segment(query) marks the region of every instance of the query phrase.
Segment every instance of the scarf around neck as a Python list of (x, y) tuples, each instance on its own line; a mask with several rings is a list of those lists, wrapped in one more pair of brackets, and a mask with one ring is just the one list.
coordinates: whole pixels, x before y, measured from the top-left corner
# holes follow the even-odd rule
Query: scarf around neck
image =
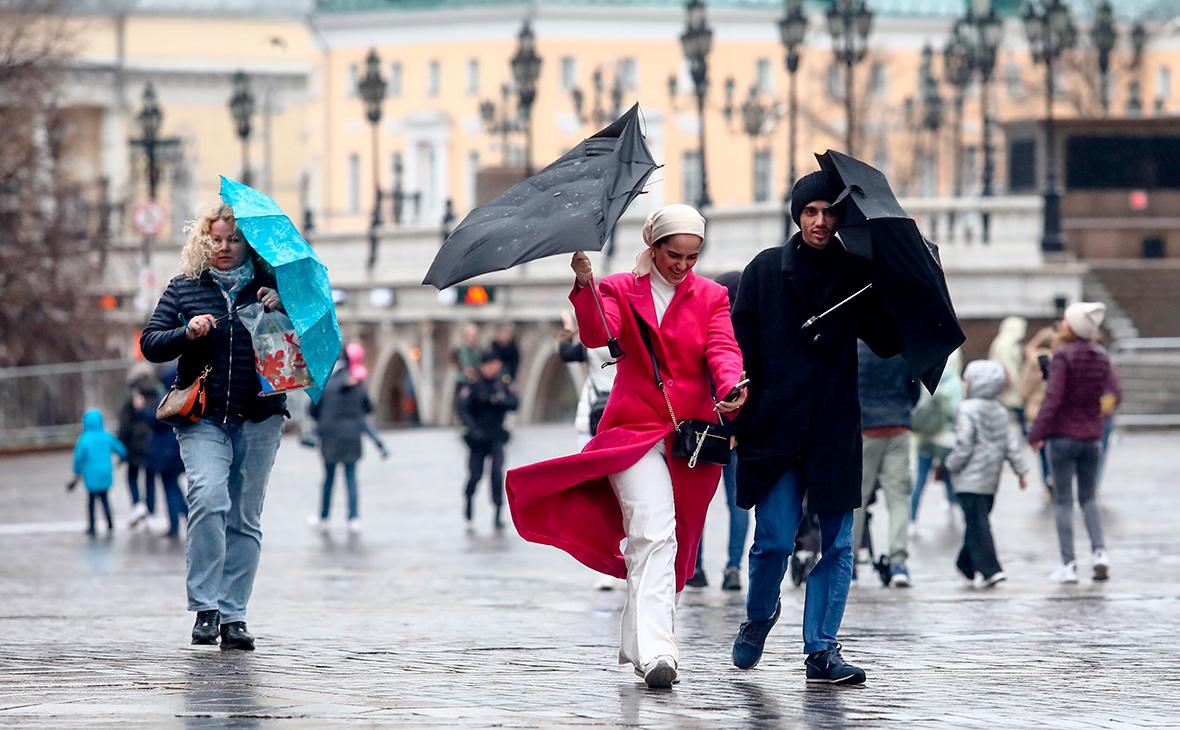
[(252, 261), (248, 256), (242, 265), (229, 270), (223, 271), (213, 268), (207, 269), (210, 275), (223, 291), (231, 302), (235, 300), (237, 296), (254, 277), (254, 266)]

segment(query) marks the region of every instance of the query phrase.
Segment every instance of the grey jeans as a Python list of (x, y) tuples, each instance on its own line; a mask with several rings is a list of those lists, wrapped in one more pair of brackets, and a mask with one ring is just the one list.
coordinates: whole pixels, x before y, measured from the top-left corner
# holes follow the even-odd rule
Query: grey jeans
[(277, 415), (260, 422), (222, 425), (203, 420), (192, 425), (176, 429), (182, 457), (188, 476), (188, 517), (186, 555), (188, 610), (193, 611), (219, 609), (222, 623), (244, 620), (260, 556), (262, 535), (260, 521), (267, 484), (282, 434), (283, 416)]
[(1053, 498), (1060, 551), (1063, 564), (1075, 561), (1073, 530), (1073, 486), (1075, 474), (1077, 479), (1077, 501), (1081, 508), (1084, 522), (1090, 539), (1092, 550), (1105, 549), (1100, 513), (1096, 500), (1098, 466), (1100, 455), (1100, 444), (1098, 440), (1078, 440), (1066, 438), (1051, 438), (1047, 440), (1048, 457), (1054, 482)]
[[(863, 440), (862, 505), (866, 502), (878, 481), (884, 496), (889, 518), (889, 556), (891, 564), (904, 564), (908, 557), (908, 529), (910, 521), (910, 498), (913, 487), (910, 459), (911, 432), (907, 431), (890, 436), (876, 437), (865, 436)], [(855, 510), (853, 532), (854, 553), (861, 546), (865, 522), (865, 507)]]

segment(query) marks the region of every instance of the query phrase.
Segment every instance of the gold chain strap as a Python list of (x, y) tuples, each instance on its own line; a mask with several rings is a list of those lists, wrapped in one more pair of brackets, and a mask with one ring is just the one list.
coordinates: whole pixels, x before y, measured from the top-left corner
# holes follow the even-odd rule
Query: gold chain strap
[(676, 432), (680, 432), (680, 423), (675, 414), (666, 389), (661, 382), (660, 389), (668, 409)]

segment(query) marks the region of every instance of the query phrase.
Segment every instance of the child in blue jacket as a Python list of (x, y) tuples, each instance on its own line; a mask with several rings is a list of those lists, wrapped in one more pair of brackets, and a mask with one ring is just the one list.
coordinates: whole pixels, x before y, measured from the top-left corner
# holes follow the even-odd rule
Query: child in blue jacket
[(100, 502), (104, 511), (109, 531), (114, 529), (107, 493), (113, 482), (112, 456), (116, 455), (125, 461), (128, 449), (117, 438), (104, 430), (102, 412), (92, 408), (85, 412), (82, 419), (83, 431), (75, 446), (73, 468), (74, 478), (67, 487), (72, 490), (80, 477), (88, 491), (88, 535), (95, 536), (95, 502)]

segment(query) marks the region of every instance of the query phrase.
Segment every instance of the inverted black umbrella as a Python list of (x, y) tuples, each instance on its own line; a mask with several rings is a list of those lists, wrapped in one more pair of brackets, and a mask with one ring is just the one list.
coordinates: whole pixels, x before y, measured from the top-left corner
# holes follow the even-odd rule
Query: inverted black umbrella
[[(550, 255), (602, 249), (625, 209), (642, 191), (647, 178), (658, 167), (646, 145), (639, 127), (638, 103), (610, 125), (586, 139), (538, 173), (518, 183), (493, 200), (471, 211), (446, 239), (422, 282), (443, 289), (465, 280)], [(611, 356), (618, 359), (622, 351), (607, 329)], [(605, 326), (606, 320), (594, 281), (590, 283)]]
[(845, 189), (833, 204), (843, 215), (838, 234), (847, 251), (872, 261), (872, 283), (831, 309), (809, 320), (803, 328), (810, 327), (827, 315), (872, 288), (879, 293), (884, 306), (901, 333), (903, 344), (902, 354), (913, 372), (933, 394), (948, 358), (966, 339), (955, 314), (935, 245), (923, 237), (916, 224), (903, 210), (884, 175), (872, 166), (838, 152), (830, 150), (816, 158), (823, 169), (838, 176)]

